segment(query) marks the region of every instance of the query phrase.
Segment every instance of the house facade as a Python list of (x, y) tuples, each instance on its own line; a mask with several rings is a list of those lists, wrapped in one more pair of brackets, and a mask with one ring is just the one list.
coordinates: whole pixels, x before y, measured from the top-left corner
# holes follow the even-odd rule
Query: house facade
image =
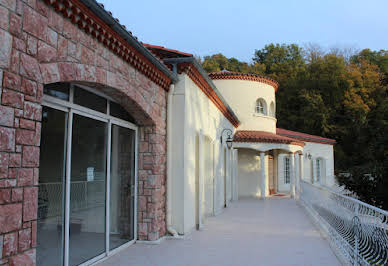
[[(0, 3), (0, 265), (68, 265), (91, 264), (138, 241), (157, 242), (169, 236), (178, 237), (206, 226), (206, 217), (219, 214), (231, 201), (244, 197), (266, 197), (281, 193), (298, 197), (298, 180), (302, 179), (326, 185), (334, 185), (333, 140), (276, 128), (276, 81), (264, 77), (228, 72), (207, 74), (191, 54), (141, 43), (102, 6), (93, 0), (39, 0), (33, 1), (5, 0)], [(233, 147), (229, 147), (230, 141), (233, 135)]]

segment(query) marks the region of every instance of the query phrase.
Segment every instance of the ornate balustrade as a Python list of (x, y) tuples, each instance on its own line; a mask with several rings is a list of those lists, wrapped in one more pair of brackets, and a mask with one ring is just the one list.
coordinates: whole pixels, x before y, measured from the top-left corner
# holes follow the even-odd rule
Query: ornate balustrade
[(316, 221), (327, 234), (337, 250), (341, 253), (341, 257), (345, 259), (349, 264), (356, 265), (388, 265), (388, 212), (365, 203), (356, 199), (342, 195), (326, 187), (316, 185), (301, 181), (301, 185), (300, 198), (301, 202), (313, 216)]

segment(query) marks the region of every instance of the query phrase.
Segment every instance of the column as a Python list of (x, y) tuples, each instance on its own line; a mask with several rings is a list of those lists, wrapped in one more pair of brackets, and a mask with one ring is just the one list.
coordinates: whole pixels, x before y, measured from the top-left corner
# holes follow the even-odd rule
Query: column
[(216, 192), (217, 194), (216, 186), (217, 182), (218, 170), (217, 165), (219, 162), (219, 158), (218, 141), (213, 141), (213, 177), (212, 181), (213, 181), (212, 187), (213, 191), (212, 193), (213, 197), (213, 215), (216, 215), (217, 197)]
[(291, 197), (295, 198), (295, 158), (293, 153), (291, 153), (289, 154), (290, 162), (290, 172), (291, 190)]
[(204, 136), (202, 131), (201, 129), (199, 134), (198, 151), (198, 156), (199, 160), (198, 165), (199, 165), (198, 174), (198, 203), (198, 215), (199, 219), (198, 224), (198, 229), (202, 229), (203, 227), (203, 206), (204, 198), (203, 200), (204, 194), (204, 147), (203, 149), (204, 143)]
[(316, 169), (316, 162), (314, 158), (312, 156), (311, 161), (312, 161), (311, 165), (312, 169), (311, 168), (312, 174), (312, 183), (316, 183), (317, 182)]
[(233, 192), (234, 174), (234, 164), (233, 153), (233, 149), (232, 147), (229, 151), (229, 161), (230, 167), (229, 165), (230, 182), (230, 201), (233, 201)]
[(266, 196), (267, 178), (267, 174), (265, 170), (265, 153), (263, 152), (260, 153), (261, 172), (262, 181), (261, 194), (261, 196), (264, 200)]
[(239, 150), (235, 149), (233, 151), (234, 168), (233, 172), (234, 174), (233, 177), (234, 175), (233, 194), (233, 200), (238, 200), (238, 151)]
[[(277, 172), (278, 178), (277, 176), (278, 180), (278, 191), (276, 192), (279, 192), (279, 185), (280, 181), (279, 181), (281, 176), (280, 176), (281, 174), (283, 179), (282, 183), (284, 184), (284, 177), (285, 179), (284, 173), (284, 160), (283, 163), (281, 163), (284, 158), (285, 157), (281, 157), (282, 153), (280, 152), (278, 152), (277, 159)], [(280, 169), (281, 164), (283, 167), (281, 168)]]
[(274, 152), (274, 173), (275, 181), (274, 179), (275, 185), (275, 193), (278, 193), (279, 191), (279, 159), (280, 152), (276, 150)]
[(304, 159), (303, 154), (299, 154), (299, 158), (300, 172), (298, 188), (298, 193), (301, 193), (301, 181), (304, 180)]
[(301, 170), (300, 165), (300, 158), (298, 154), (299, 153), (295, 153), (294, 158), (295, 156), (295, 198), (299, 198), (300, 190), (300, 174)]
[(225, 196), (224, 194), (225, 200), (225, 206), (228, 207), (229, 207), (229, 194), (230, 174), (230, 153), (228, 148), (226, 146), (226, 153), (224, 149), (224, 156), (225, 156), (224, 160), (226, 165), (224, 167), (225, 172), (224, 175), (224, 179), (225, 185), (224, 183), (225, 189)]
[(229, 197), (230, 201), (233, 201), (233, 185), (234, 167), (233, 150), (234, 149), (230, 149), (229, 152), (229, 176), (230, 174), (229, 181), (229, 191), (230, 195)]

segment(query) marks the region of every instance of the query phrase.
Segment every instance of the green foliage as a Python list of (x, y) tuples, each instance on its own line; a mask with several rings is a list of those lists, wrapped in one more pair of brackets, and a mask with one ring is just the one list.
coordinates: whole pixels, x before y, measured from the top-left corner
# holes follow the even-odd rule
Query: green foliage
[(368, 167), (355, 167), (350, 170), (350, 176), (342, 174), (339, 174), (337, 178), (340, 185), (345, 185), (348, 190), (355, 192), (358, 198), (362, 201), (372, 205), (376, 206), (385, 210), (388, 210), (388, 202), (387, 198), (388, 184), (388, 179), (386, 178), (388, 174), (387, 168), (387, 164), (379, 164), (377, 165), (372, 165)]
[[(365, 49), (353, 54), (351, 49), (342, 50), (334, 48), (327, 52), (317, 45), (313, 45), (303, 48), (295, 44), (270, 44), (261, 49), (255, 51), (252, 63), (241, 62), (234, 58), (228, 58), (220, 54), (204, 57), (203, 66), (209, 73), (224, 70), (263, 75), (273, 78), (278, 81), (280, 85), (277, 94), (277, 109), (278, 127), (294, 130), (336, 139), (335, 152), (335, 164), (337, 172), (352, 172), (352, 179), (341, 178), (341, 182), (360, 196), (365, 201), (387, 208), (388, 200), (387, 149), (388, 139), (388, 100), (387, 96), (388, 82), (388, 50), (373, 51)], [(374, 180), (366, 179), (365, 173), (373, 174)], [(379, 195), (372, 196), (373, 191)]]
[(208, 56), (204, 57), (202, 64), (203, 68), (209, 73), (214, 72), (218, 72), (224, 70), (235, 72), (247, 73), (258, 74), (264, 74), (265, 65), (256, 63), (250, 64), (245, 62), (241, 62), (235, 58), (228, 58), (221, 54), (214, 54), (216, 55)]

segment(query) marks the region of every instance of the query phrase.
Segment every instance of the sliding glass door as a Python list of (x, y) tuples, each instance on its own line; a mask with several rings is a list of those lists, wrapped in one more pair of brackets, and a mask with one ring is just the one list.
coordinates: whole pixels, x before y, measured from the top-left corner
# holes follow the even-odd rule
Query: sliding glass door
[(134, 235), (135, 221), (134, 222), (135, 206), (135, 159), (134, 155), (135, 145), (135, 132), (130, 129), (121, 127), (117, 125), (112, 125), (111, 159), (110, 192), (110, 242), (109, 246), (111, 250), (129, 241), (134, 239)]
[[(123, 109), (115, 103), (77, 87), (79, 91), (75, 93), (74, 86), (69, 86), (70, 93), (61, 87), (61, 94), (49, 91), (51, 96), (45, 96), (45, 105), (43, 109), (40, 174), (39, 185), (39, 197), (37, 265), (77, 265), (87, 262), (91, 262), (108, 255), (113, 250), (127, 243), (134, 241), (136, 233), (136, 162), (137, 128), (130, 122), (123, 119), (132, 121), (130, 115)], [(53, 95), (62, 95), (64, 90), (69, 97), (66, 102), (63, 98), (57, 99)], [(93, 99), (94, 103), (99, 103), (97, 112), (96, 104), (89, 103), (87, 99)], [(96, 109), (88, 111), (86, 107)], [(110, 106), (113, 111), (110, 116)], [(79, 108), (77, 104), (82, 104)]]
[(64, 235), (64, 202), (65, 188), (64, 184), (65, 178), (66, 138), (68, 114), (65, 112), (51, 108), (44, 107), (42, 111), (42, 127), (41, 140), (40, 163), (40, 169), (38, 197), (37, 246), (37, 265), (61, 265), (63, 261)]
[(74, 114), (73, 118), (72, 147), (70, 194), (69, 247), (70, 265), (77, 265), (89, 260), (105, 252), (105, 230), (106, 174), (107, 140), (108, 123)]

